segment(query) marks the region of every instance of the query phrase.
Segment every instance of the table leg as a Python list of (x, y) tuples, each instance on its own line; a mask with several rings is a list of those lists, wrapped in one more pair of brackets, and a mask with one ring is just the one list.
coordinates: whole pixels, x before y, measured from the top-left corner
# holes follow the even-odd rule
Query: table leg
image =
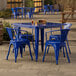
[(44, 29), (41, 29), (41, 47), (43, 53), (44, 47)]
[(39, 39), (39, 28), (37, 26), (35, 29), (35, 56), (36, 62), (38, 59), (38, 51)]

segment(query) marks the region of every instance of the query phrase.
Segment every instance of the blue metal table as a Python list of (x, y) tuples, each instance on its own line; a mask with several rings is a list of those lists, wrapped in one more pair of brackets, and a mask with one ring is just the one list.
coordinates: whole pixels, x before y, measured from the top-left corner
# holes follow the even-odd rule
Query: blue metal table
[[(35, 29), (35, 56), (36, 62), (38, 60), (38, 56), (39, 42), (39, 28), (41, 31), (41, 41), (42, 53), (44, 49), (44, 29), (49, 28), (63, 28), (61, 27), (65, 24), (59, 23), (51, 23), (49, 22), (45, 24), (38, 24), (37, 26), (33, 25), (30, 23), (15, 23), (11, 24), (13, 25), (20, 28), (22, 27), (26, 28), (30, 28)], [(18, 35), (17, 37), (19, 37)]]

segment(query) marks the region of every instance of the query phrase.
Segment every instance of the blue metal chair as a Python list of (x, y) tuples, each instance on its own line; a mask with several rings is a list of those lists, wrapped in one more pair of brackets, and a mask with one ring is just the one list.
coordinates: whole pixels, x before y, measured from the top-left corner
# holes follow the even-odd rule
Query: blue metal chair
[(58, 15), (59, 12), (59, 9), (55, 9), (53, 5), (49, 5), (51, 13), (51, 14), (55, 14), (56, 11)]
[[(61, 47), (63, 47), (64, 48), (65, 46), (67, 58), (69, 63), (70, 63), (69, 55), (68, 54), (66, 45), (65, 41), (67, 37), (68, 33), (70, 29), (61, 29), (63, 30), (59, 30), (57, 31), (61, 31), (60, 40), (57, 38), (56, 40), (56, 38), (52, 40), (47, 40), (47, 33), (49, 32), (46, 32), (46, 38), (45, 49), (43, 58), (43, 62), (44, 62), (46, 51), (47, 46), (48, 46), (52, 45), (54, 48), (56, 61), (56, 64), (58, 64), (59, 50), (60, 52)], [(53, 31), (48, 31), (51, 32), (55, 32)], [(64, 55), (64, 51), (63, 49), (63, 53)]]
[[(51, 34), (49, 38), (49, 40), (56, 39), (56, 40), (60, 40), (60, 37), (62, 36), (58, 35), (53, 35), (51, 31)], [(64, 24), (64, 29), (69, 29), (72, 25), (73, 24), (65, 23)], [(71, 51), (69, 45), (68, 38), (66, 38), (66, 41), (69, 52), (71, 55)], [(48, 54), (49, 46), (48, 48), (47, 52)], [(63, 49), (64, 51), (64, 48)], [(65, 55), (64, 56), (65, 58)]]
[(47, 11), (49, 14), (50, 10), (48, 9), (48, 5), (44, 5), (44, 13), (45, 15)]
[[(33, 37), (33, 29), (32, 29), (32, 34), (29, 34), (28, 31), (22, 30), (19, 28), (20, 30), (24, 32), (24, 34), (22, 34), (21, 32), (19, 32), (19, 39), (26, 39), (27, 38), (27, 33), (28, 33), (28, 40), (32, 41), (33, 49), (35, 51), (35, 47), (34, 47), (34, 37)], [(18, 29), (18, 27), (16, 27), (14, 25), (11, 25), (13, 28)], [(31, 23), (27, 23), (27, 25), (29, 24), (29, 25), (31, 25)], [(25, 47), (24, 47), (24, 51), (25, 51)], [(17, 31), (16, 32), (17, 33)], [(27, 32), (27, 33), (26, 33)]]
[(49, 5), (51, 13), (52, 14), (54, 14), (54, 10), (53, 5)]
[(26, 19), (27, 12), (27, 8), (24, 8), (24, 15)]
[(14, 8), (11, 8), (12, 12), (12, 14), (14, 17), (15, 20), (16, 14)]
[[(8, 61), (8, 57), (10, 52), (11, 45), (15, 46), (14, 47), (13, 50), (14, 48), (15, 59), (15, 63), (17, 61), (18, 51), (20, 47), (21, 58), (22, 57), (23, 49), (25, 45), (28, 45), (31, 58), (32, 61), (33, 59), (30, 46), (30, 41), (27, 39), (20, 39), (22, 38), (18, 39), (17, 39), (15, 34), (17, 33), (14, 31), (19, 29), (15, 29), (9, 28), (7, 27), (6, 29), (8, 33), (11, 40), (10, 41), (8, 53), (6, 58)], [(14, 34), (15, 38), (13, 38), (13, 36)], [(28, 38), (28, 34), (27, 32), (27, 36)]]
[(31, 8), (29, 14), (29, 18), (33, 18), (33, 13), (34, 15), (35, 8)]
[[(33, 18), (33, 13), (34, 15), (35, 8), (26, 7), (25, 9), (24, 7), (25, 18), (26, 18), (27, 13), (29, 17), (30, 18), (28, 19)], [(28, 11), (27, 12), (27, 10), (28, 10)]]
[(17, 17), (18, 16), (22, 15), (22, 20), (23, 18), (23, 8), (21, 7), (16, 7), (15, 9), (14, 7), (16, 19)]

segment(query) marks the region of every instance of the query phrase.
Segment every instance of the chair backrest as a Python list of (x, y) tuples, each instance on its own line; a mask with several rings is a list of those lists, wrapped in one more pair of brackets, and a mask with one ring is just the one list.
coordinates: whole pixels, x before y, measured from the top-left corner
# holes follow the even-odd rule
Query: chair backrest
[(27, 10), (28, 9), (24, 8), (24, 13), (27, 14)]
[(68, 23), (64, 23), (64, 29), (71, 29), (69, 28), (73, 25), (69, 23)]
[(44, 5), (44, 9), (47, 10), (48, 8), (48, 6), (46, 5)]
[(62, 29), (61, 32), (61, 39), (60, 37), (62, 43), (63, 42), (66, 40), (68, 33), (70, 29)]
[(24, 13), (30, 12), (31, 7), (30, 9), (30, 7), (25, 7), (24, 9)]
[(32, 12), (34, 13), (35, 9), (36, 8), (32, 8)]
[(17, 7), (13, 9), (16, 11), (14, 12), (22, 12), (23, 10), (23, 8), (21, 7)]
[(53, 9), (53, 5), (49, 5), (50, 7), (51, 12)]
[(15, 13), (17, 13), (17, 8), (14, 8)]
[(30, 8), (30, 13), (32, 13), (33, 14), (35, 10), (35, 8)]
[(11, 40), (13, 40), (13, 32), (12, 28), (10, 28), (6, 27), (6, 29), (8, 33)]

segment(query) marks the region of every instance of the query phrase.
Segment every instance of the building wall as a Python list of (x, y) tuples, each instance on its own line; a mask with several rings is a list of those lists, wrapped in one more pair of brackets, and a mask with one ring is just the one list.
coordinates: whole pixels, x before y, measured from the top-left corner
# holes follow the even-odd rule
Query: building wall
[[(11, 8), (18, 7), (23, 7), (23, 1), (25, 0), (7, 0), (7, 8)], [(35, 11), (36, 12), (40, 11), (38, 10), (42, 8), (43, 4), (42, 5), (43, 1), (44, 0), (33, 0), (34, 2), (34, 7), (36, 8)]]
[(39, 12), (39, 9), (43, 8), (43, 0), (33, 0), (34, 2), (35, 12)]
[(18, 7), (22, 7), (23, 5), (23, 0), (7, 0), (7, 8), (11, 9), (10, 8)]
[[(55, 2), (56, 1), (56, 3), (60, 5), (60, 8), (62, 10), (68, 7), (74, 7), (75, 10), (76, 10), (76, 0), (52, 0), (54, 4)], [(11, 7), (22, 7), (23, 6), (23, 0), (4, 0), (7, 1), (8, 4), (7, 4), (7, 8), (11, 8)], [(43, 5), (44, 3), (43, 2), (44, 0), (33, 0), (34, 1), (34, 5), (36, 9), (35, 9), (35, 12), (38, 12), (40, 8), (40, 9), (43, 8)], [(0, 3), (2, 3), (0, 2)], [(0, 0), (1, 1), (1, 0)], [(2, 1), (3, 1), (3, 0)], [(12, 4), (12, 5), (11, 5)]]

